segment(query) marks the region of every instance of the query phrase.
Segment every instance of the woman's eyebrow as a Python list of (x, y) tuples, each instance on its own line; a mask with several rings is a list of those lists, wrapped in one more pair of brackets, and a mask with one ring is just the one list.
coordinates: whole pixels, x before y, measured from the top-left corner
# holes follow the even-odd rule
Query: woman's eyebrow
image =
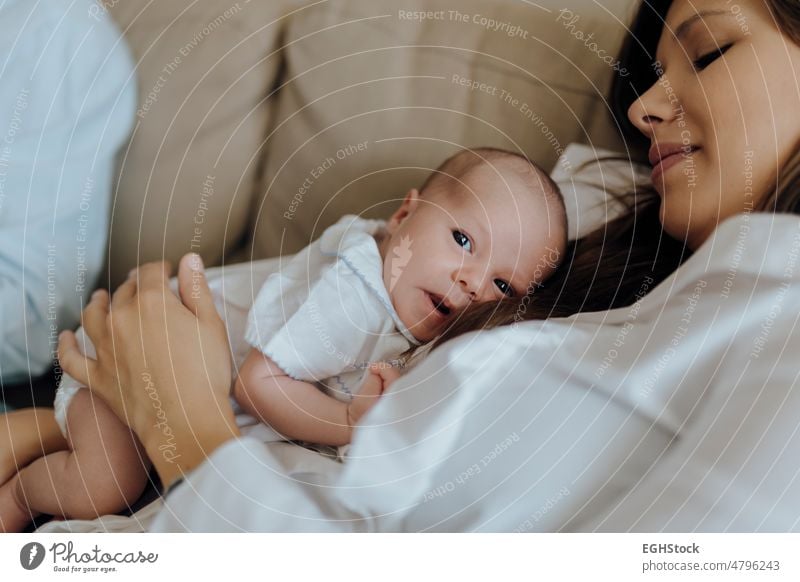
[(707, 17), (718, 16), (725, 16), (730, 15), (730, 12), (726, 10), (712, 10), (708, 11), (703, 11), (695, 14), (683, 21), (675, 30), (675, 39), (681, 39), (695, 23)]

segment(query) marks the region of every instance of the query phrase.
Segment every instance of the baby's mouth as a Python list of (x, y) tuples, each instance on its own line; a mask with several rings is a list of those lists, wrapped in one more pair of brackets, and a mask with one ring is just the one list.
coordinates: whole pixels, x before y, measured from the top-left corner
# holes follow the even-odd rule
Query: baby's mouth
[(441, 313), (446, 316), (450, 314), (451, 310), (445, 305), (444, 298), (440, 296), (431, 293), (427, 293), (428, 296), (435, 309)]

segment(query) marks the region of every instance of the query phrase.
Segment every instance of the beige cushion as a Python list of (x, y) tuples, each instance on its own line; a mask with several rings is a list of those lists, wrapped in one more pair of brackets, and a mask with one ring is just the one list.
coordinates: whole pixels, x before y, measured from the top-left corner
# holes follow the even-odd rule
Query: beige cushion
[[(260, 257), (297, 252), (345, 213), (361, 213), (371, 218), (388, 216), (410, 187), (419, 186), (426, 175), (460, 146), (491, 145), (524, 152), (549, 170), (569, 142), (582, 142), (617, 150), (620, 144), (604, 103), (613, 70), (598, 51), (615, 57), (622, 40), (632, 0), (610, 0), (601, 6), (575, 0), (538, 2), (469, 0), (457, 3), (441, 0), (397, 2), (382, 0), (371, 2), (325, 2), (292, 15), (286, 38), (287, 67), (268, 138), (268, 157), (260, 195), (255, 204), (256, 228), (248, 256)], [(426, 10), (433, 19), (415, 20), (412, 11)], [(565, 5), (573, 13), (560, 12)]]
[(114, 203), (110, 244), (111, 285), (115, 285), (136, 263), (163, 258), (174, 260), (189, 250), (199, 251), (210, 265), (219, 261), (226, 247), (239, 241), (247, 227), (254, 180), (268, 117), (268, 107), (264, 100), (276, 76), (280, 63), (279, 44), (283, 21), (280, 17), (293, 6), (289, 1), (254, 2), (222, 0), (170, 0), (156, 3), (149, 0), (105, 1), (105, 5), (124, 33), (137, 62), (139, 109), (130, 147), (121, 153), (119, 183)]

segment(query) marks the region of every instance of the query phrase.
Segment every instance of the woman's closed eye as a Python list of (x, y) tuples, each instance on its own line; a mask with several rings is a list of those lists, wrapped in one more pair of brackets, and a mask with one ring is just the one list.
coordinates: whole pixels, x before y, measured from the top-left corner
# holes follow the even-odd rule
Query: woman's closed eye
[(716, 48), (693, 61), (694, 68), (698, 71), (702, 71), (710, 65), (730, 49), (733, 43), (729, 43), (729, 44)]

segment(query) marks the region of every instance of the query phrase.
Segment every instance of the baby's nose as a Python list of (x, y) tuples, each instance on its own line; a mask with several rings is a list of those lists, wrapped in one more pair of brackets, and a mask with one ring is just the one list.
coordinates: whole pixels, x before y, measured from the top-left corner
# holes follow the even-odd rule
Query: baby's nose
[(469, 296), (469, 300), (474, 302), (477, 297), (477, 290), (479, 286), (476, 281), (472, 278), (463, 276), (459, 278), (459, 284), (463, 292)]
[(468, 296), (462, 300), (466, 303), (480, 300), (483, 292), (484, 278), (486, 269), (483, 265), (471, 264), (461, 264), (454, 271), (452, 277), (454, 284), (459, 287), (459, 290)]

